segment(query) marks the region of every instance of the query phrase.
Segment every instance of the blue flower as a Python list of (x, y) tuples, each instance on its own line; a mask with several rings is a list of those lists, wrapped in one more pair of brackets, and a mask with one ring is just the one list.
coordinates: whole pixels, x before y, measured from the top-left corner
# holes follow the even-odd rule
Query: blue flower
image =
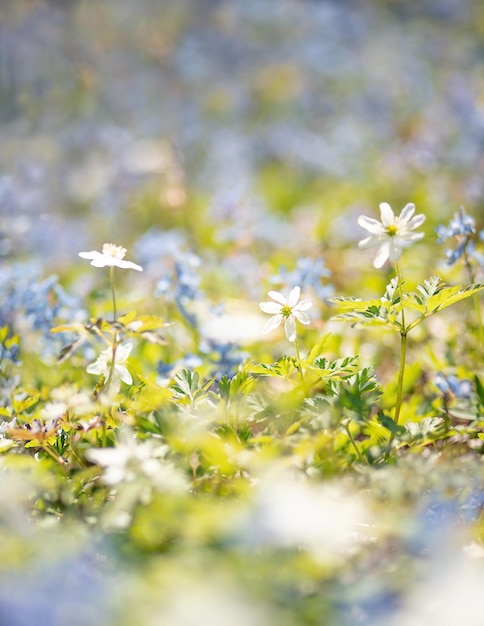
[(454, 214), (454, 216), (447, 227), (442, 225), (436, 226), (436, 232), (438, 236), (438, 243), (442, 243), (448, 239), (455, 237), (458, 243), (456, 249), (446, 249), (447, 265), (452, 265), (465, 255), (470, 256), (474, 250), (474, 246), (472, 240), (476, 232), (476, 226), (474, 218), (467, 214), (464, 207), (460, 207), (460, 210)]
[(218, 380), (225, 376), (229, 378), (233, 377), (236, 373), (240, 365), (245, 362), (248, 356), (246, 352), (242, 351), (236, 343), (219, 341), (212, 339), (202, 340), (200, 347), (200, 351), (205, 354), (209, 355), (210, 359), (214, 365), (214, 370), (209, 374)]
[(472, 391), (472, 384), (470, 380), (466, 379), (460, 379), (453, 375), (445, 376), (443, 373), (439, 372), (434, 376), (434, 383), (443, 395), (451, 394), (457, 398), (463, 398), (467, 399), (471, 397)]
[(464, 207), (460, 207), (459, 212), (455, 213), (452, 219), (447, 227), (440, 225), (435, 228), (438, 236), (438, 242), (440, 243), (452, 237), (466, 236), (468, 237), (476, 233), (476, 227), (474, 218), (467, 214)]
[(311, 288), (318, 297), (324, 300), (330, 297), (333, 293), (334, 289), (332, 285), (326, 285), (322, 284), (322, 279), (330, 277), (332, 272), (326, 267), (323, 258), (312, 259), (307, 257), (302, 257), (297, 260), (296, 266), (292, 271), (288, 271), (283, 265), (279, 270), (279, 274), (275, 275), (271, 277), (271, 282), (281, 284), (285, 290), (289, 290), (298, 285), (305, 290)]
[(58, 281), (58, 277), (53, 275), (39, 282), (38, 268), (33, 264), (13, 264), (4, 268), (0, 277), (0, 327), (8, 325), (14, 334), (21, 328), (23, 332), (28, 331), (34, 331), (40, 339), (42, 355), (57, 353), (62, 348), (60, 344), (66, 338), (59, 334), (51, 334), (50, 329), (58, 324), (58, 320), (66, 320), (73, 322), (86, 316), (77, 298), (67, 293)]

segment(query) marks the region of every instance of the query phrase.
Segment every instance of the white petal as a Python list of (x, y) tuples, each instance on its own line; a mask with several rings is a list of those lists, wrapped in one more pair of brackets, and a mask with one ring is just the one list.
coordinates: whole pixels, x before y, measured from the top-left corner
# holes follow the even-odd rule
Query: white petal
[(97, 375), (102, 375), (106, 376), (108, 372), (108, 368), (106, 362), (103, 360), (97, 360), (97, 361), (88, 365), (86, 369), (87, 373)]
[(300, 302), (293, 308), (293, 312), (299, 311), (303, 311), (307, 310), (312, 307), (312, 303), (309, 299), (305, 299)]
[(387, 227), (395, 223), (395, 216), (393, 211), (391, 207), (388, 203), (384, 202), (379, 205), (381, 216), (381, 221), (384, 226)]
[(390, 242), (389, 257), (392, 262), (397, 262), (400, 257), (402, 253), (402, 246), (396, 239)]
[(121, 380), (127, 384), (132, 384), (133, 380), (131, 375), (127, 368), (123, 365), (115, 365), (115, 370), (118, 376)]
[(106, 266), (109, 265), (108, 261), (105, 256), (99, 255), (100, 256), (96, 258), (91, 261), (92, 266), (101, 268)]
[(408, 222), (407, 227), (410, 230), (416, 229), (420, 226), (425, 222), (426, 216), (422, 214), (420, 214), (415, 216)]
[(373, 247), (381, 244), (382, 238), (378, 236), (374, 235), (371, 236), (366, 238), (362, 240), (358, 243), (358, 247), (361, 249), (365, 249)]
[(380, 269), (384, 264), (388, 260), (389, 256), (390, 241), (385, 241), (381, 246), (376, 255), (374, 262), (374, 268)]
[(280, 313), (282, 306), (282, 305), (276, 302), (261, 302), (259, 305), (260, 309), (265, 313), (267, 313), (273, 315)]
[(292, 342), (296, 339), (296, 326), (294, 317), (291, 314), (286, 320), (284, 326), (287, 339)]
[(283, 320), (283, 316), (279, 314), (278, 314), (268, 320), (264, 327), (263, 328), (261, 333), (266, 334), (277, 328), (282, 322)]
[(399, 235), (398, 240), (400, 241), (406, 245), (408, 245), (423, 238), (424, 237), (424, 233), (415, 233), (408, 231), (410, 232), (405, 232)]
[(89, 260), (94, 259), (99, 256), (101, 256), (99, 252), (95, 251), (91, 251), (87, 252), (80, 252), (78, 256), (84, 259), (88, 259)]
[(293, 314), (296, 319), (301, 323), (306, 325), (310, 323), (310, 319), (308, 315), (305, 313), (301, 311), (295, 310), (293, 310)]
[(132, 262), (119, 259), (114, 259), (112, 265), (124, 269), (133, 269), (139, 271), (143, 271), (142, 267)]
[(129, 356), (132, 350), (133, 346), (133, 344), (129, 342), (117, 346), (116, 350), (116, 354), (115, 358), (116, 362), (120, 362), (121, 363), (125, 361)]
[(416, 208), (414, 203), (408, 203), (404, 208), (401, 213), (399, 217), (399, 222), (401, 225), (405, 225), (410, 219), (414, 213)]
[(376, 234), (382, 233), (383, 230), (381, 222), (377, 221), (376, 219), (363, 216), (359, 216), (357, 221), (359, 225), (363, 228), (367, 230), (371, 233)]
[(284, 306), (288, 303), (284, 295), (279, 292), (275, 291), (269, 291), (268, 294), (272, 299)]
[(300, 295), (300, 288), (299, 286), (295, 286), (290, 292), (287, 300), (287, 304), (290, 308), (294, 307), (297, 303), (299, 299)]

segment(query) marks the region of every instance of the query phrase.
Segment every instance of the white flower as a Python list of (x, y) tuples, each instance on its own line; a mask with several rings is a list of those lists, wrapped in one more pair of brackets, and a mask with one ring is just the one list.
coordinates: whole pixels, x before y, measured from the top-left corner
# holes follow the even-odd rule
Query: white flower
[(274, 316), (268, 320), (262, 331), (265, 334), (273, 330), (283, 323), (287, 339), (292, 342), (296, 340), (296, 320), (305, 325), (309, 324), (310, 320), (305, 311), (312, 306), (311, 300), (303, 300), (299, 303), (300, 291), (300, 287), (296, 286), (290, 292), (287, 298), (279, 292), (273, 291), (267, 293), (275, 302), (263, 302), (259, 304), (261, 310)]
[(80, 257), (86, 259), (91, 260), (91, 265), (98, 267), (114, 266), (124, 269), (134, 269), (139, 271), (143, 271), (142, 267), (132, 262), (123, 260), (126, 254), (127, 250), (124, 248), (111, 243), (105, 243), (102, 248), (102, 252), (95, 251), (83, 252), (78, 253)]
[(394, 262), (398, 261), (404, 248), (424, 237), (424, 233), (418, 233), (410, 232), (423, 224), (425, 216), (421, 214), (412, 217), (415, 211), (415, 205), (411, 203), (406, 204), (399, 217), (395, 217), (393, 210), (388, 203), (384, 202), (379, 205), (381, 214), (381, 222), (375, 219), (364, 216), (358, 217), (358, 224), (370, 232), (370, 236), (359, 242), (359, 248), (363, 249), (380, 246), (373, 264), (375, 268), (381, 268), (388, 259)]
[(125, 429), (121, 429), (119, 442), (115, 447), (99, 448), (91, 448), (86, 451), (86, 458), (91, 462), (103, 467), (103, 481), (108, 485), (116, 485), (122, 482), (130, 482), (143, 477), (151, 479), (153, 486), (166, 491), (185, 489), (187, 483), (184, 476), (176, 469), (174, 465), (165, 458), (169, 451), (168, 446), (160, 444), (154, 441), (139, 441)]
[(114, 352), (114, 367), (113, 364), (113, 349), (110, 347), (102, 351), (95, 362), (88, 366), (86, 371), (91, 374), (103, 376), (107, 381), (111, 375), (110, 386), (115, 389), (119, 389), (121, 380), (127, 384), (132, 384), (132, 376), (124, 364), (129, 356), (133, 346), (131, 343), (125, 343), (117, 346)]

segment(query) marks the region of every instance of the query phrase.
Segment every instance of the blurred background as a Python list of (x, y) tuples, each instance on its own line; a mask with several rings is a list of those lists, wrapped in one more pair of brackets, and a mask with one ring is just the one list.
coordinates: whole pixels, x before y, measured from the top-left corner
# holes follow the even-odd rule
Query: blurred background
[(283, 246), (299, 254), (328, 250), (327, 262), (337, 270), (337, 248), (352, 245), (362, 233), (355, 223), (358, 213), (378, 214), (377, 204), (385, 199), (398, 211), (409, 200), (430, 217), (429, 227), (448, 218), (462, 204), (479, 220), (483, 215), (484, 183), (484, 5), (478, 0), (423, 0), (418, 3), (389, 0), (99, 0), (2, 0), (0, 12), (0, 255), (4, 258), (36, 257), (57, 270), (76, 262), (78, 250), (98, 249), (105, 240), (129, 246), (154, 229), (179, 233), (198, 254), (206, 247), (226, 255), (228, 249), (250, 254)]

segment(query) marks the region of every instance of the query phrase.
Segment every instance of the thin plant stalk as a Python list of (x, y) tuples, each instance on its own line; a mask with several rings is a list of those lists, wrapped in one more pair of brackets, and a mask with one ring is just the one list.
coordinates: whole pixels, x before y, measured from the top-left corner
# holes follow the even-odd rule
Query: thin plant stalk
[[(402, 307), (401, 312), (401, 327), (400, 334), (401, 338), (400, 347), (400, 359), (397, 383), (397, 392), (394, 416), (394, 421), (397, 426), (399, 423), (400, 415), (403, 398), (403, 386), (406, 362), (407, 342), (407, 338), (408, 330), (405, 324), (403, 285), (399, 268), (397, 263), (395, 263), (395, 268), (400, 294), (400, 303)], [(396, 433), (391, 433), (385, 458), (386, 461), (391, 451), (391, 447)]]
[(364, 460), (360, 451), (356, 443), (349, 427), (349, 423), (343, 423), (343, 428), (344, 428), (353, 447), (356, 452), (359, 461), (363, 463)]
[(297, 357), (298, 368), (300, 372), (301, 376), (301, 381), (302, 379), (303, 384), (305, 384), (305, 379), (300, 355), (298, 337), (297, 339), (297, 335), (294, 342), (295, 343), (296, 359)]
[[(476, 314), (477, 323), (478, 327), (478, 331), (479, 345), (482, 347), (484, 344), (484, 325), (482, 317), (482, 312), (481, 308), (478, 294), (474, 293), (472, 297), (474, 307)], [(469, 276), (469, 280), (472, 285), (475, 281), (475, 274), (473, 266), (471, 261), (466, 251), (464, 257), (464, 262)]]
[(110, 266), (109, 270), (110, 276), (110, 281), (112, 297), (113, 309), (113, 321), (116, 322), (117, 316), (116, 296), (115, 295), (114, 274), (114, 266)]
[[(105, 390), (109, 389), (114, 373), (116, 352), (119, 341), (116, 331), (113, 336), (112, 349), (112, 356), (111, 365), (110, 369), (109, 374), (105, 383)], [(110, 282), (112, 298), (113, 310), (113, 322), (116, 322), (117, 318), (117, 310), (115, 290), (114, 273), (114, 266), (110, 266), (109, 269)]]

